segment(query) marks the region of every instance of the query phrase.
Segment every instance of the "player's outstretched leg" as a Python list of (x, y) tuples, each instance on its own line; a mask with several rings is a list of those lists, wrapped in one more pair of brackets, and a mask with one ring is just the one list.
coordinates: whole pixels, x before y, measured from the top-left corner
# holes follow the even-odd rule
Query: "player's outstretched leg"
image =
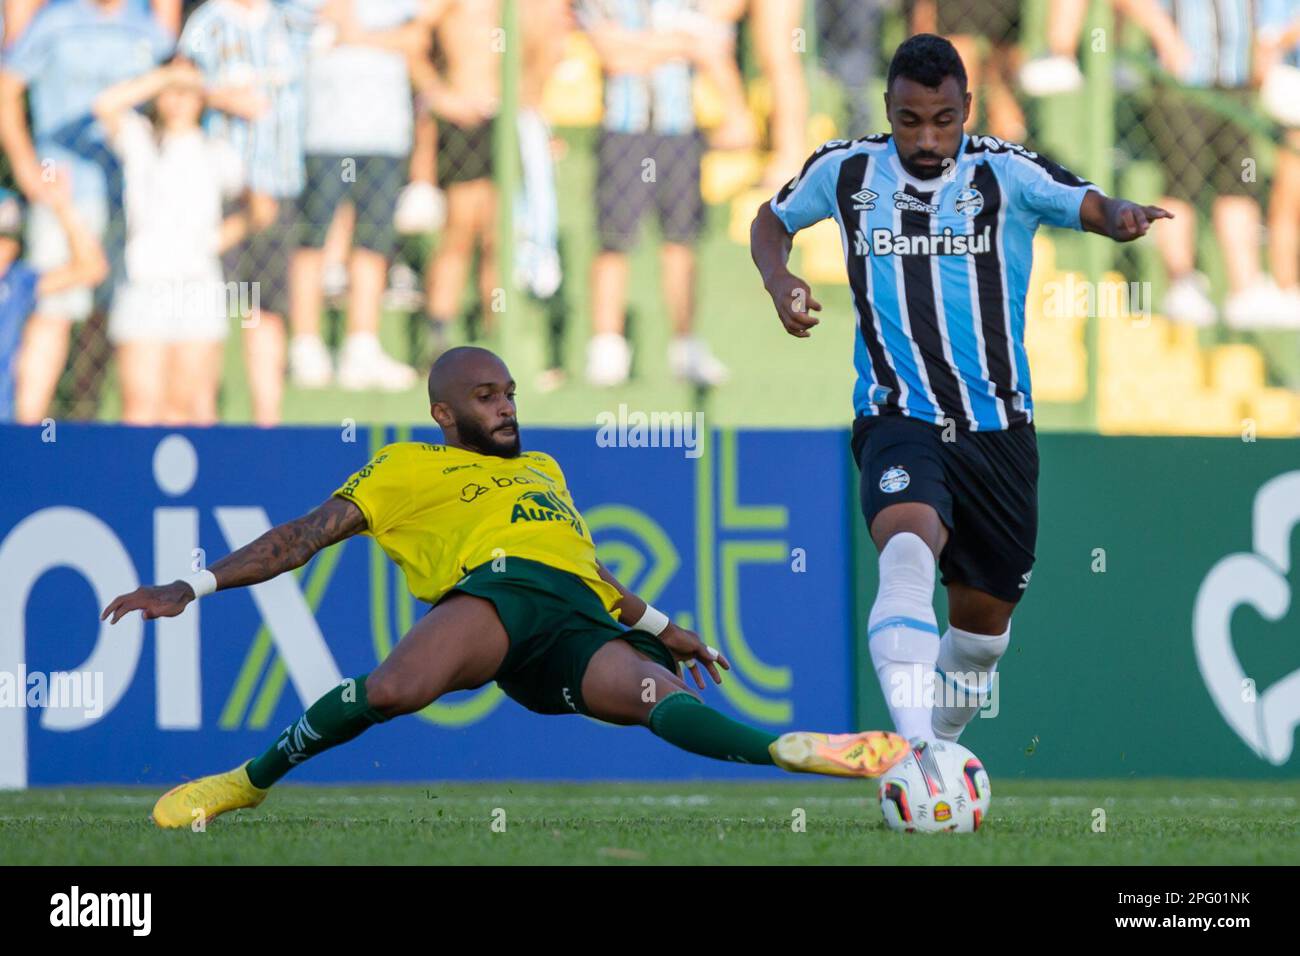
[(296, 765), (319, 753), (355, 738), (368, 728), (396, 716), (418, 711), (447, 692), (478, 687), (492, 679), (508, 651), (508, 638), (491, 602), (459, 592), (448, 597), (411, 628), (390, 654), (372, 673), (347, 680), (324, 694), (261, 755), (232, 770), (185, 783), (164, 794), (155, 805), (152, 818), (161, 828), (188, 827), (200, 816), (206, 820), (231, 810), (255, 807), (265, 799), (270, 787)]
[(623, 640), (615, 639), (602, 646), (590, 660), (581, 685), (582, 697), (588, 711), (599, 719), (622, 725), (644, 725), (663, 740), (689, 752), (716, 759), (762, 765), (776, 765), (788, 771), (859, 777), (879, 776), (908, 754), (908, 742), (894, 733), (874, 732), (835, 735), (797, 731), (778, 735), (742, 724), (702, 703), (675, 673), (645, 656)]

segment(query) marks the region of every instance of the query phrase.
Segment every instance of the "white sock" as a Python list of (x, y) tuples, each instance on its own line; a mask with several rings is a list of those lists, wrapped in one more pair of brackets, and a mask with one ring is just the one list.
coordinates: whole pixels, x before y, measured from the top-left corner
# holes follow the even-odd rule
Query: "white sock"
[(1010, 629), (999, 635), (981, 635), (950, 626), (940, 641), (936, 667), (939, 674), (939, 683), (932, 717), (935, 736), (942, 740), (955, 742), (991, 692), (997, 663), (1008, 647)]
[(919, 536), (906, 531), (892, 537), (879, 555), (879, 589), (869, 617), (869, 651), (896, 731), (909, 740), (918, 737), (934, 741), (931, 720), (936, 665), (940, 643), (933, 606), (935, 560), (929, 548)]

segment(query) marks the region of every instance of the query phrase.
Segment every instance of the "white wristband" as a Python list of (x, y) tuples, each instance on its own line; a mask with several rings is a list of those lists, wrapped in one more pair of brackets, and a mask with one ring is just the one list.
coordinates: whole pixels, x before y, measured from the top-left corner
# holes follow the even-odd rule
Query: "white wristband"
[(205, 569), (196, 572), (181, 580), (190, 586), (195, 595), (195, 599), (214, 593), (217, 589), (217, 581), (215, 575), (210, 571)]
[(640, 630), (658, 636), (664, 631), (670, 622), (667, 616), (647, 603), (645, 611), (641, 617), (635, 624), (631, 625), (632, 629)]

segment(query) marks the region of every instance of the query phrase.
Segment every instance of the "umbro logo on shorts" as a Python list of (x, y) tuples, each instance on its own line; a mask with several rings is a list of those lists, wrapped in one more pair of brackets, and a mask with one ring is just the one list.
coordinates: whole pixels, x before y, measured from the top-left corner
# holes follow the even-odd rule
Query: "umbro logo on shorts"
[(1019, 589), (1025, 589), (1029, 586), (1032, 573), (1032, 570), (1026, 572), (1021, 575), (1021, 583), (1018, 585)]
[(885, 493), (897, 493), (907, 488), (910, 483), (910, 476), (902, 466), (892, 466), (883, 473), (879, 482), (880, 490)]

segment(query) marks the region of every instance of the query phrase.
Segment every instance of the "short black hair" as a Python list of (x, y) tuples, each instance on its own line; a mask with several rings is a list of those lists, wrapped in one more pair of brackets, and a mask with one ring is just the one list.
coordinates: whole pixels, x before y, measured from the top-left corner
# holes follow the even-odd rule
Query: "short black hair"
[(886, 90), (891, 89), (896, 78), (901, 76), (932, 89), (939, 87), (947, 77), (955, 77), (963, 94), (967, 91), (968, 78), (964, 65), (956, 49), (950, 41), (937, 35), (922, 33), (909, 38), (897, 48), (889, 67)]

